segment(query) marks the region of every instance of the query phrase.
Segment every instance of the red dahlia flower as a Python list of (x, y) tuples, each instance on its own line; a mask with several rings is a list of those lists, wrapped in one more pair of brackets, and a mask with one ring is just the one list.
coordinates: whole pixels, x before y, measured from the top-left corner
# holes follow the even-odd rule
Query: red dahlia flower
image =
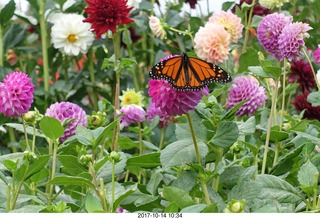
[(86, 0), (90, 7), (84, 9), (88, 15), (88, 18), (84, 19), (83, 22), (87, 22), (91, 23), (91, 26), (94, 32), (96, 32), (96, 39), (99, 39), (101, 36), (103, 34), (110, 30), (115, 34), (117, 25), (126, 24), (133, 22), (133, 20), (129, 18), (129, 13), (133, 7), (127, 8), (127, 0)]

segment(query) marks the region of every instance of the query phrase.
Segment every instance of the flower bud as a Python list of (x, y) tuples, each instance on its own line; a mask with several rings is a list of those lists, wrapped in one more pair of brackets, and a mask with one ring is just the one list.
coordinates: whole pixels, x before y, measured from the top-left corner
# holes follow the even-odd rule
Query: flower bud
[(224, 209), (224, 212), (227, 213), (240, 213), (244, 212), (245, 202), (245, 200), (240, 200), (242, 201), (236, 200), (231, 200), (227, 205), (226, 209)]
[(30, 151), (24, 151), (23, 159), (29, 161), (29, 162), (34, 160), (38, 158), (37, 157), (35, 153)]
[(119, 153), (115, 151), (112, 151), (109, 155), (109, 159), (111, 162), (118, 163), (121, 159), (121, 157)]
[(36, 116), (36, 112), (34, 111), (29, 111), (23, 115), (23, 120), (28, 123), (33, 123), (35, 120)]
[(81, 155), (79, 159), (81, 161), (79, 162), (85, 165), (88, 165), (90, 161), (91, 163), (93, 160), (93, 158), (91, 154), (87, 154), (85, 155)]

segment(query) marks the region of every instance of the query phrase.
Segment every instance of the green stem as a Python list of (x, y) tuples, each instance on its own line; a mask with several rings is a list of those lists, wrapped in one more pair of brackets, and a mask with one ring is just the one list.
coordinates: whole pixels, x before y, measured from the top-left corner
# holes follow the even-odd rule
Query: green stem
[(11, 195), (12, 189), (8, 183), (7, 188), (7, 198), (6, 202), (7, 200), (7, 204), (6, 207), (8, 213), (10, 210), (11, 199)]
[(13, 202), (11, 206), (11, 207), (10, 211), (14, 209), (15, 209), (17, 200), (19, 195), (24, 181), (28, 171), (29, 166), (29, 162), (28, 161), (26, 169), (22, 178), (20, 182), (16, 191), (14, 191)]
[(95, 79), (94, 62), (94, 52), (92, 48), (91, 51), (89, 54), (89, 58), (88, 63), (89, 61), (88, 68), (89, 73), (90, 77), (90, 80), (92, 84), (92, 89), (89, 91), (92, 93), (93, 103), (94, 110), (97, 111), (98, 109), (98, 100), (97, 93), (95, 87), (96, 83)]
[(281, 148), (281, 143), (277, 142), (275, 146), (275, 153), (274, 157), (273, 166), (275, 165), (278, 159), (280, 150)]
[(3, 28), (1, 24), (0, 25), (0, 67), (3, 67), (4, 63), (4, 54), (3, 39)]
[(35, 148), (36, 134), (36, 124), (34, 121), (33, 126), (33, 131), (32, 146), (32, 152), (35, 152)]
[(244, 41), (242, 49), (242, 53), (243, 53), (247, 50), (246, 49), (248, 43), (250, 30), (252, 17), (253, 16), (253, 12), (254, 6), (256, 2), (256, 0), (253, 0), (252, 5), (250, 9), (249, 16), (247, 22), (246, 21), (245, 34)]
[(282, 130), (283, 121), (283, 117), (285, 109), (285, 103), (286, 97), (285, 99), (286, 93), (286, 59), (284, 59), (283, 62), (283, 71), (282, 88), (282, 98), (280, 119), (279, 123), (280, 130)]
[[(39, 17), (41, 33), (42, 54), (43, 62), (44, 87), (45, 91), (49, 92), (49, 71), (48, 52), (48, 43), (47, 41), (48, 37), (47, 31), (47, 27), (44, 15), (45, 13), (45, 0), (39, 0)], [(48, 95), (47, 93), (46, 97), (46, 99)]]
[(111, 197), (111, 201), (110, 206), (111, 204), (111, 209), (113, 209), (113, 207), (115, 200), (115, 162), (116, 161), (112, 160), (112, 170), (111, 175), (112, 173), (111, 189), (112, 190), (111, 193), (112, 191)]
[(12, 151), (13, 153), (17, 152), (16, 141), (16, 140), (13, 128), (12, 127), (8, 127), (9, 138), (11, 143), (12, 143), (12, 147), (11, 145)]
[(139, 154), (141, 155), (143, 151), (143, 147), (142, 136), (142, 132), (141, 125), (142, 124), (138, 123), (139, 135)]
[(313, 197), (313, 210), (316, 210), (317, 208), (317, 201), (318, 187), (318, 183), (319, 173), (318, 173), (314, 175), (314, 182)]
[(268, 123), (267, 134), (266, 139), (264, 152), (263, 161), (262, 167), (261, 174), (264, 174), (266, 169), (267, 156), (269, 148), (270, 139), (271, 129), (273, 117), (275, 113), (276, 104), (278, 89), (279, 78), (277, 78), (275, 83), (276, 85), (274, 89), (274, 91), (272, 95), (272, 100), (271, 111), (269, 117)]
[(302, 50), (311, 68), (314, 78), (315, 81), (318, 89), (319, 92), (320, 90), (320, 83), (317, 79), (317, 77), (311, 61), (307, 53), (303, 47)]
[(26, 124), (24, 118), (23, 120), (23, 116), (21, 116), (23, 124), (24, 136), (25, 136), (26, 146), (26, 150), (30, 151), (28, 150), (30, 150), (30, 146), (29, 145), (27, 133), (26, 128)]
[(216, 191), (218, 191), (219, 187), (220, 176), (218, 172), (218, 166), (221, 161), (222, 161), (223, 153), (223, 148), (217, 147), (215, 145), (214, 149), (215, 157), (216, 157), (215, 162), (214, 177), (215, 177), (213, 181), (212, 188)]
[[(53, 143), (53, 147), (52, 162), (51, 175), (50, 180), (53, 180), (54, 176), (55, 176), (56, 168), (57, 155), (58, 145), (59, 145), (57, 140), (56, 139)], [(54, 185), (52, 185), (50, 186), (49, 197), (49, 203), (50, 205), (53, 200), (53, 193)]]
[(192, 138), (193, 140), (195, 150), (197, 161), (200, 166), (202, 165), (199, 151), (197, 143), (196, 138), (194, 131), (194, 130), (191, 118), (189, 114), (186, 114), (189, 124)]
[(163, 146), (165, 135), (165, 127), (161, 128), (161, 133), (159, 145), (159, 150), (160, 152)]

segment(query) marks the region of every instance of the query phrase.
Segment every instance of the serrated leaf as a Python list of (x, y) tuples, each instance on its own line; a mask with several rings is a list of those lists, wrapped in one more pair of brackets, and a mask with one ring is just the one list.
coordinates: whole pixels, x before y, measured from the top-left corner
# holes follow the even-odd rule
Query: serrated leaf
[(60, 122), (56, 119), (52, 117), (44, 116), (41, 120), (39, 124), (41, 131), (49, 138), (53, 140), (56, 140), (61, 137), (64, 133), (64, 129)]
[(227, 148), (231, 146), (237, 139), (239, 135), (239, 130), (237, 125), (233, 122), (223, 122), (219, 124), (219, 125), (214, 136), (213, 137), (210, 141), (213, 145), (224, 148)]
[(319, 172), (315, 165), (308, 160), (305, 164), (302, 165), (298, 173), (298, 180), (300, 184), (303, 191), (309, 195), (313, 193), (314, 187), (318, 185), (318, 182)]
[(170, 186), (166, 187), (166, 185), (163, 189), (163, 197), (168, 201), (176, 203), (179, 208), (182, 209), (184, 208), (192, 205), (195, 204), (195, 203), (189, 194), (184, 190), (176, 187)]
[[(192, 163), (197, 161), (193, 142), (191, 138), (186, 138), (188, 139), (179, 140), (172, 143), (168, 145), (161, 151), (160, 160), (162, 165), (164, 169), (175, 166), (179, 166), (189, 164), (187, 163)], [(200, 158), (204, 158), (207, 154), (208, 152), (208, 148), (207, 146), (204, 142), (200, 141), (198, 143), (198, 147), (200, 155)]]

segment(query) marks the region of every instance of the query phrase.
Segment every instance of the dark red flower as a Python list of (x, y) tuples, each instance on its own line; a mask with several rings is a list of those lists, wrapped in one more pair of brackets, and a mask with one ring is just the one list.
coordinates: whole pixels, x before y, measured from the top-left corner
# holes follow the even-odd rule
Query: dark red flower
[(302, 111), (305, 110), (303, 116), (304, 118), (312, 120), (320, 120), (320, 106), (316, 107), (312, 107), (312, 106), (307, 100), (307, 98), (310, 92), (308, 91), (307, 91), (302, 94), (297, 95), (295, 99), (294, 99), (292, 103), (294, 106), (298, 111)]
[(310, 91), (310, 88), (312, 88), (316, 87), (316, 83), (313, 75), (311, 67), (309, 63), (304, 61), (305, 60), (301, 60), (296, 62), (295, 61), (291, 62), (291, 72), (288, 78), (288, 81), (291, 83), (299, 82), (299, 88), (301, 88), (302, 92), (309, 91)]
[(185, 3), (189, 3), (191, 8), (194, 9), (195, 9), (196, 3), (197, 5), (198, 0), (185, 0)]
[[(261, 6), (259, 3), (254, 4), (253, 15), (257, 15), (261, 16), (265, 15), (273, 13), (272, 12), (271, 10)], [(235, 5), (232, 9), (231, 11), (234, 13), (235, 13), (236, 9), (237, 8), (241, 9), (241, 6), (244, 2), (250, 5), (251, 3), (252, 5), (252, 0), (240, 0), (240, 3)]]
[(133, 20), (129, 18), (129, 13), (133, 7), (128, 8), (126, 4), (127, 4), (127, 0), (86, 0), (90, 7), (84, 9), (88, 15), (88, 17), (82, 21), (91, 23), (91, 26), (94, 32), (96, 32), (96, 39), (99, 39), (101, 36), (103, 34), (110, 30), (114, 33), (116, 32), (116, 28), (118, 25), (131, 23)]

